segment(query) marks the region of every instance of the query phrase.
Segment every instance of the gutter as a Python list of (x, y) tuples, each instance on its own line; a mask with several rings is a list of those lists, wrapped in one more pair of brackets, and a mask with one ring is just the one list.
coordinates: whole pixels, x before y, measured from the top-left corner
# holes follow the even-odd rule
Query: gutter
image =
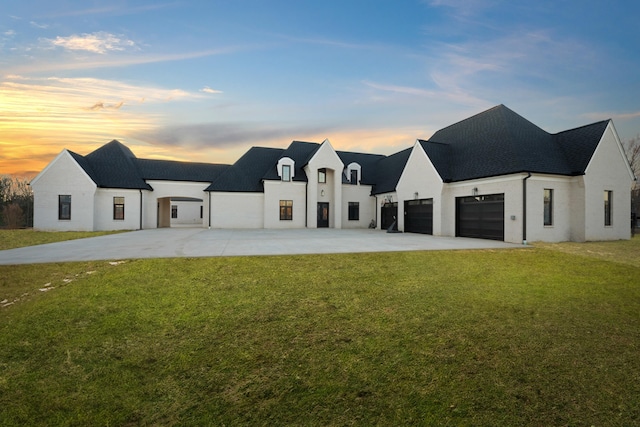
[(523, 178), (523, 214), (522, 219), (523, 223), (522, 238), (522, 244), (527, 246), (527, 183), (526, 181), (532, 176), (530, 172), (527, 172), (527, 176)]

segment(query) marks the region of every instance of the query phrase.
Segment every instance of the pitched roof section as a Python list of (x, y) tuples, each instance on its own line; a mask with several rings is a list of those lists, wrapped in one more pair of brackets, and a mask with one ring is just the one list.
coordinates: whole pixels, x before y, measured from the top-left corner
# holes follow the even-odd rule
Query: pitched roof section
[(294, 175), (292, 179), (294, 181), (306, 182), (308, 179), (306, 174), (303, 169), (319, 148), (321, 144), (311, 142), (293, 141), (288, 148), (283, 151), (281, 155), (272, 166), (267, 171), (263, 177), (266, 180), (281, 180), (277, 172), (277, 160), (286, 157), (291, 158), (295, 163)]
[[(459, 181), (524, 172), (570, 175), (583, 174), (586, 167), (581, 160), (576, 165), (572, 156), (576, 153), (579, 158), (590, 158), (603, 133), (597, 134), (601, 127), (589, 128), (588, 132), (571, 132), (561, 137), (555, 137), (517, 114), (503, 105), (499, 105), (469, 118), (438, 131), (427, 141), (419, 141), (445, 182)], [(580, 141), (581, 137), (589, 137), (589, 142)]]
[(174, 161), (143, 159), (136, 159), (135, 162), (145, 180), (158, 180), (181, 181), (204, 182), (213, 182), (230, 166), (222, 164), (197, 163)]
[(135, 189), (140, 189), (153, 190), (144, 180), (135, 163), (135, 156), (131, 150), (115, 139), (84, 157), (85, 160), (89, 167), (90, 171), (86, 170), (99, 187), (108, 188)]
[(259, 147), (253, 147), (237, 161), (223, 172), (205, 191), (236, 192), (264, 192), (262, 180), (269, 169), (282, 157), (283, 149)]
[(610, 119), (598, 122), (562, 132), (552, 135), (554, 140), (564, 153), (573, 175), (578, 175), (584, 173), (610, 121)]
[[(382, 155), (341, 151), (335, 151), (346, 168), (350, 164), (355, 162), (361, 166), (361, 178), (360, 183), (366, 185), (376, 185), (376, 170), (379, 162), (387, 156)], [(342, 183), (349, 183), (350, 176), (349, 178), (342, 172)]]
[(99, 187), (106, 188), (137, 189), (154, 190), (145, 180), (161, 180), (207, 182), (211, 182), (229, 167), (228, 165), (197, 163), (158, 160), (140, 159), (136, 158), (132, 151), (116, 139), (85, 156), (73, 152), (69, 152), (76, 161)]
[(373, 195), (396, 191), (395, 190), (398, 182), (406, 164), (412, 149), (413, 148), (408, 148), (392, 155), (379, 160), (376, 166), (376, 183), (372, 190)]

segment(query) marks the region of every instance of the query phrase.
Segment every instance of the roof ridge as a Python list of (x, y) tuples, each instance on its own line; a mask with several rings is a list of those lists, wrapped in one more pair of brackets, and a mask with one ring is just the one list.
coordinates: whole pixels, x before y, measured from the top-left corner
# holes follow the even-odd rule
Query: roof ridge
[(608, 123), (613, 119), (606, 119), (584, 125), (569, 129), (550, 134), (552, 136), (554, 136), (569, 132), (574, 131), (588, 127), (593, 126), (604, 123)]

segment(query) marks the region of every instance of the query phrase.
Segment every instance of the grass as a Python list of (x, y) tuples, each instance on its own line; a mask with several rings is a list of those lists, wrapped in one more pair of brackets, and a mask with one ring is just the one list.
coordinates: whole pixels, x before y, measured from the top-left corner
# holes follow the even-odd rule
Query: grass
[[(113, 265), (108, 262), (53, 264), (38, 266), (0, 266), (0, 298), (14, 303), (0, 309), (0, 417), (5, 425), (306, 425), (310, 426), (375, 425), (577, 425), (640, 425), (640, 270), (631, 257), (627, 263), (609, 261), (606, 256), (570, 254), (556, 247), (521, 250), (503, 250), (195, 259), (135, 260)], [(639, 253), (640, 239), (636, 238), (622, 251)]]
[(32, 229), (0, 229), (0, 250), (3, 250), (36, 245), (83, 238), (100, 236), (107, 234), (119, 233), (120, 231), (80, 232), (75, 231), (61, 232), (55, 232), (35, 231)]

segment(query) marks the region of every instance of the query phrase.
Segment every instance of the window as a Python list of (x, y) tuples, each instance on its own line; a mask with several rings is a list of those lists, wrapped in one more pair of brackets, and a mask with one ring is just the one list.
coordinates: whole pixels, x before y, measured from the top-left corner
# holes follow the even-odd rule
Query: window
[(114, 197), (113, 200), (113, 219), (116, 220), (124, 220), (124, 197)]
[(176, 205), (171, 205), (171, 218), (173, 219), (177, 219), (178, 217), (178, 206)]
[(605, 190), (604, 193), (604, 226), (612, 226), (612, 205), (613, 191)]
[(553, 226), (553, 189), (544, 189), (544, 226)]
[(318, 172), (318, 183), (326, 183), (326, 169), (319, 169)]
[(59, 209), (58, 216), (59, 220), (71, 220), (71, 195), (59, 195)]
[(203, 217), (203, 206), (200, 206), (200, 219), (204, 218)]
[(349, 202), (348, 205), (348, 220), (359, 220), (359, 202)]
[(352, 169), (350, 172), (350, 181), (351, 185), (357, 185), (358, 175), (358, 170)]
[(292, 211), (293, 201), (291, 200), (280, 200), (280, 220), (292, 220)]
[(289, 165), (282, 165), (282, 181), (284, 181), (289, 182), (291, 179), (291, 166)]

